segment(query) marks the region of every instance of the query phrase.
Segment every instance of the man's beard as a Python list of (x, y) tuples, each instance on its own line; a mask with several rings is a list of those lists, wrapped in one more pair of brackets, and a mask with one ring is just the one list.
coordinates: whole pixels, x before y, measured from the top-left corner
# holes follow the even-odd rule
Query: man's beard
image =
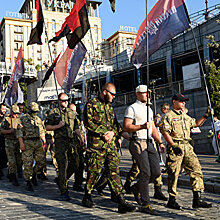
[(106, 95), (108, 94), (104, 95), (104, 102), (108, 104), (109, 103), (111, 102), (108, 100), (108, 95)]

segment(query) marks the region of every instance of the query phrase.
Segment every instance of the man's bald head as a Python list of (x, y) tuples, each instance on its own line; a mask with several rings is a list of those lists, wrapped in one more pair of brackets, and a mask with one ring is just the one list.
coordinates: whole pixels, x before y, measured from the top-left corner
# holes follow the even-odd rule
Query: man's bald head
[(109, 82), (107, 84), (106, 82), (102, 89), (102, 91), (107, 90), (111, 90), (112, 88), (116, 90), (116, 88), (114, 84)]

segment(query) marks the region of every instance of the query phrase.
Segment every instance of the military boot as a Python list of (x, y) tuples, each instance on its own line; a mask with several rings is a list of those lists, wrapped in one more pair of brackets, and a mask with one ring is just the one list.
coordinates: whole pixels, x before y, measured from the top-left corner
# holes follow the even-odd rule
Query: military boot
[(39, 174), (37, 174), (37, 178), (43, 180), (48, 180), (48, 179), (44, 173), (43, 172)]
[(126, 181), (123, 187), (124, 187), (126, 194), (131, 194), (132, 193), (131, 190), (131, 182), (127, 180)]
[(197, 208), (208, 208), (212, 207), (212, 204), (206, 202), (201, 200), (201, 192), (199, 191), (193, 191), (193, 203), (192, 207), (196, 209)]
[(154, 210), (153, 209), (153, 208), (148, 204), (146, 205), (141, 206), (141, 210), (140, 208), (141, 212), (152, 215), (159, 215), (159, 213)]
[(32, 191), (33, 192), (34, 191), (31, 181), (27, 181), (26, 188), (27, 191)]
[(16, 174), (12, 173), (11, 175), (10, 173), (10, 177), (11, 179), (12, 185), (17, 186), (19, 186), (18, 179), (17, 181)]
[(94, 206), (94, 202), (92, 201), (91, 194), (85, 193), (85, 194), (82, 201), (83, 206), (90, 208), (93, 208)]
[(123, 194), (121, 194), (117, 196), (118, 204), (118, 212), (121, 213), (131, 212), (135, 211), (136, 208), (134, 208), (136, 207), (126, 201), (124, 198)]
[(162, 186), (155, 186), (154, 189), (155, 190), (154, 193), (154, 198), (159, 200), (166, 201), (167, 201), (167, 200), (166, 196), (162, 193), (162, 189), (161, 191)]
[(176, 196), (169, 196), (169, 199), (167, 205), (168, 208), (179, 210), (181, 209), (180, 205), (176, 202), (175, 197)]
[(134, 197), (136, 201), (139, 205), (142, 205), (140, 192), (139, 191), (137, 185), (138, 184), (134, 184), (131, 188), (132, 193), (133, 191)]
[(34, 186), (38, 186), (36, 174), (34, 171), (32, 177), (32, 182)]
[(70, 201), (71, 199), (69, 196), (69, 191), (64, 192), (66, 193), (61, 194), (60, 199), (63, 201)]

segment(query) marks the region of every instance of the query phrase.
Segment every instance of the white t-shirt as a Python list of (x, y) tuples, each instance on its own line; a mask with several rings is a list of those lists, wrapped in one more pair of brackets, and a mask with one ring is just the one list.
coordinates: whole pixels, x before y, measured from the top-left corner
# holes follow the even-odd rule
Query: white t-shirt
[[(147, 108), (146, 103), (143, 103), (137, 100), (136, 102), (129, 106), (126, 110), (124, 117), (127, 118), (133, 119), (133, 124), (135, 125), (139, 125), (143, 124), (147, 122)], [(140, 139), (147, 139), (147, 129), (142, 129), (138, 131), (137, 131), (132, 134), (132, 137), (136, 137)], [(153, 112), (151, 108), (149, 106), (148, 108), (148, 122), (150, 122), (152, 123), (153, 119)], [(152, 124), (151, 125), (149, 131), (149, 137), (151, 140), (152, 136)]]

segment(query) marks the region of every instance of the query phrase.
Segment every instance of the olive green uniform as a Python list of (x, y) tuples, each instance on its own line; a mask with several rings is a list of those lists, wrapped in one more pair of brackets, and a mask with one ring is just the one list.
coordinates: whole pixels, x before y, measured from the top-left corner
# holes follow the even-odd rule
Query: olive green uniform
[(16, 136), (16, 130), (19, 123), (20, 125), (20, 118), (9, 117), (5, 117), (4, 121), (3, 121), (1, 126), (1, 130), (8, 130), (12, 128), (15, 130), (15, 133), (13, 134), (6, 134), (5, 137), (5, 148), (8, 160), (8, 168), (9, 174), (16, 174), (17, 172), (18, 166), (19, 168), (22, 164), (21, 154), (19, 144), (18, 138), (17, 140)]
[[(166, 163), (168, 176), (168, 191), (169, 195), (173, 196), (177, 196), (177, 183), (179, 174), (182, 166), (185, 170), (186, 174), (190, 176), (190, 183), (193, 191), (204, 191), (203, 176), (198, 158), (194, 152), (192, 147), (189, 142), (191, 140), (190, 135), (190, 129), (196, 126), (196, 119), (194, 119), (189, 116), (181, 111), (172, 110), (167, 113), (162, 119), (162, 123), (160, 129), (161, 133), (167, 132), (171, 136), (173, 140), (176, 145), (172, 147), (168, 145), (167, 148), (167, 159)], [(180, 156), (175, 154), (172, 148), (176, 146), (182, 149), (183, 154)]]
[(66, 193), (68, 190), (68, 180), (77, 169), (79, 164), (79, 158), (76, 147), (74, 143), (74, 139), (75, 135), (74, 131), (78, 128), (78, 124), (74, 113), (70, 108), (66, 108), (66, 110), (65, 111), (61, 110), (62, 115), (60, 115), (60, 111), (58, 108), (54, 108), (56, 109), (51, 110), (45, 122), (45, 125), (58, 125), (61, 120), (65, 122), (65, 125), (61, 128), (54, 130), (55, 150), (55, 156), (57, 161), (58, 167), (58, 182), (61, 193), (62, 194)]
[[(116, 138), (122, 131), (115, 116), (115, 114), (112, 105), (105, 102), (99, 98), (94, 98), (87, 103), (84, 110), (85, 127), (87, 128), (88, 132), (87, 165), (88, 170), (87, 177), (86, 189), (86, 193), (91, 194), (92, 191), (100, 175), (103, 166), (105, 165), (108, 171), (108, 178), (112, 188), (116, 195), (117, 196), (123, 192), (123, 188), (121, 183), (121, 179), (119, 171), (119, 157), (118, 150), (116, 144)], [(114, 131), (114, 136), (110, 144), (106, 143), (103, 138), (103, 135), (108, 131)]]
[[(45, 135), (45, 129), (42, 121), (38, 116), (29, 114), (25, 114), (21, 119), (20, 118), (22, 127), (19, 128), (17, 132), (17, 138), (22, 138), (25, 146), (25, 150), (22, 154), (22, 157), (24, 169), (24, 177), (26, 181), (30, 181), (32, 177), (33, 173), (33, 170), (36, 174), (40, 174), (42, 169), (45, 165), (46, 161), (45, 159), (45, 155), (44, 151), (43, 144), (40, 137)], [(33, 163), (35, 159), (36, 164), (35, 165), (33, 169)]]

